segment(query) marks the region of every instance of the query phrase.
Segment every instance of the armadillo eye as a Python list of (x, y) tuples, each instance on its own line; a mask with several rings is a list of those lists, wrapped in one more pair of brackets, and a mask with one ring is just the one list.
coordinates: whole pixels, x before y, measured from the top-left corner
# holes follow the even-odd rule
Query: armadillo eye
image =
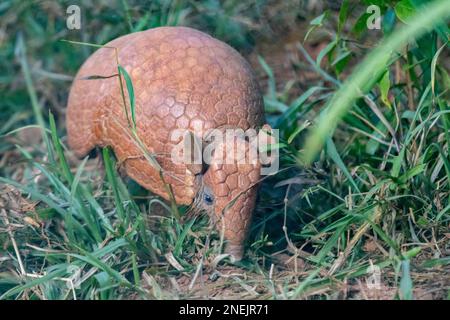
[(212, 195), (205, 193), (203, 198), (205, 203), (205, 204), (210, 205), (212, 205), (214, 201), (214, 197)]

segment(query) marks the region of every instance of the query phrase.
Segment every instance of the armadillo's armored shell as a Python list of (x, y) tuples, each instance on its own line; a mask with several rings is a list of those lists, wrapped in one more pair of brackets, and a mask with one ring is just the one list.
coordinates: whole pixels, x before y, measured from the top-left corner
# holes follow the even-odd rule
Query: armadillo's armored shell
[[(171, 135), (175, 129), (186, 129), (239, 128), (246, 129), (261, 126), (264, 117), (262, 99), (257, 83), (247, 62), (231, 47), (201, 32), (186, 27), (163, 27), (123, 36), (98, 49), (83, 65), (77, 75), (70, 92), (67, 115), (68, 144), (80, 158), (96, 146), (112, 146), (120, 164), (124, 165), (127, 174), (143, 186), (168, 199), (167, 187), (162, 183), (159, 171), (152, 167), (130, 134), (123, 104), (118, 77), (95, 79), (91, 76), (109, 77), (117, 74), (116, 50), (107, 47), (117, 48), (119, 64), (130, 74), (134, 86), (137, 133), (148, 152), (157, 155), (157, 160), (163, 169), (165, 182), (171, 184), (177, 203), (190, 205), (195, 195), (195, 170), (183, 164), (174, 164), (171, 159), (172, 148), (179, 140), (171, 141)], [(126, 86), (123, 80), (128, 109), (129, 104)]]

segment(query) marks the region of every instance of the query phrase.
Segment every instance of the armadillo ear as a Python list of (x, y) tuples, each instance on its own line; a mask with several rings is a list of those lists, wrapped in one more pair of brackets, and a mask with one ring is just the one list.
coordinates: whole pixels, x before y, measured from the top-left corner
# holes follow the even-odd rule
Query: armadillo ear
[(203, 153), (203, 148), (202, 139), (200, 138), (194, 133), (188, 130), (187, 129), (184, 139), (184, 161), (188, 170), (189, 170), (195, 175), (203, 173), (205, 171), (204, 164), (202, 157)]

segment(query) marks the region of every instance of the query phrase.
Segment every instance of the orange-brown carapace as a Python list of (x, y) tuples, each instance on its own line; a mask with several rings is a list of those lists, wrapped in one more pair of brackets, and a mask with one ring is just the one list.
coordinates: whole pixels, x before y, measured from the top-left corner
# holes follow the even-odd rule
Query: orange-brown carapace
[[(72, 86), (68, 100), (67, 121), (68, 143), (78, 157), (83, 157), (96, 147), (111, 147), (127, 175), (144, 187), (166, 199), (170, 199), (167, 186), (171, 186), (177, 204), (192, 205), (207, 211), (227, 240), (227, 251), (236, 259), (241, 259), (243, 252), (243, 246), (255, 204), (261, 164), (258, 160), (244, 163), (237, 161), (224, 163), (219, 159), (224, 152), (225, 143), (219, 143), (208, 166), (200, 164), (175, 163), (172, 158), (172, 152), (180, 139), (172, 139), (173, 130), (183, 129), (193, 133), (200, 128), (203, 133), (198, 137), (203, 144), (210, 129), (260, 129), (264, 121), (263, 101), (257, 82), (249, 65), (239, 53), (226, 44), (202, 32), (187, 27), (161, 27), (131, 34), (117, 38), (96, 51), (81, 67)], [(133, 84), (135, 101), (135, 136), (130, 125), (130, 102), (125, 80), (121, 78), (125, 95), (122, 95), (117, 62), (127, 71)], [(234, 140), (236, 146), (247, 154), (249, 149), (249, 140), (238, 138)], [(146, 153), (153, 156), (161, 168), (151, 164)]]

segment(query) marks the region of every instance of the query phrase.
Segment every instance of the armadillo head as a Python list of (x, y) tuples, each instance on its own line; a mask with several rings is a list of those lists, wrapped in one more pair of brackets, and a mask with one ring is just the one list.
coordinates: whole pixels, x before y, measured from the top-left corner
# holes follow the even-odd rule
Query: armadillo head
[(194, 206), (205, 210), (226, 242), (225, 251), (236, 261), (241, 260), (244, 252), (244, 243), (248, 233), (257, 195), (257, 190), (261, 175), (261, 164), (258, 157), (259, 153), (253, 142), (237, 137), (231, 141), (221, 142), (215, 145), (208, 168), (201, 177), (201, 183)]

